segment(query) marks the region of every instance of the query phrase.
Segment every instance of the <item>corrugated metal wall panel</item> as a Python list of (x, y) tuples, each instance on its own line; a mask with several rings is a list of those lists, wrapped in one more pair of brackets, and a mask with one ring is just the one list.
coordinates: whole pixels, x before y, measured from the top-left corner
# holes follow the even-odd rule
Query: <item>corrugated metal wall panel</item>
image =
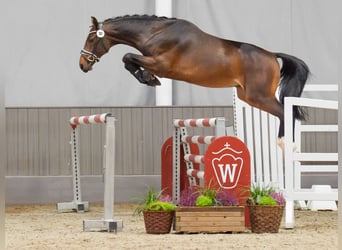
[[(68, 122), (71, 116), (86, 115), (109, 112), (117, 118), (116, 127), (116, 175), (153, 175), (160, 174), (160, 149), (162, 144), (173, 132), (172, 120), (176, 118), (197, 118), (225, 116), (228, 126), (233, 124), (233, 111), (231, 107), (116, 107), (114, 108), (11, 108), (6, 109), (7, 117), (7, 145), (8, 149), (7, 176), (58, 176), (71, 174), (70, 157), (70, 140), (71, 128)], [(103, 151), (105, 126), (100, 124), (90, 126), (84, 125), (79, 127), (80, 165), (82, 175), (101, 175), (103, 165)], [(308, 148), (323, 152), (333, 149), (337, 151), (337, 140), (335, 135), (308, 135), (303, 138), (304, 148)], [(320, 121), (324, 123), (335, 122), (337, 118), (334, 112), (318, 111), (309, 111), (310, 120)], [(190, 130), (190, 134), (214, 134), (214, 129), (208, 128)]]
[[(302, 152), (337, 152), (337, 140), (338, 140), (336, 132), (326, 133), (323, 132), (319, 133), (318, 132), (314, 133), (305, 133), (302, 138)], [(338, 117), (337, 116), (337, 111), (333, 110), (319, 109), (307, 109), (307, 120), (304, 124), (337, 124)]]
[[(35, 109), (33, 110), (28, 108), (27, 113), (27, 120), (28, 134), (27, 136), (29, 144), (28, 153), (28, 161), (29, 175), (33, 175), (35, 173), (39, 172), (39, 158), (37, 153), (35, 152), (39, 152), (39, 142), (38, 138), (39, 130), (37, 123), (39, 115), (39, 110)], [(65, 160), (66, 159), (61, 159), (61, 161)]]
[[(122, 175), (145, 175), (160, 174), (160, 148), (166, 138), (172, 135), (172, 119), (177, 118), (195, 118), (219, 116), (232, 117), (232, 108), (220, 107), (120, 107), (116, 108), (7, 108), (7, 139), (8, 153), (7, 176), (50, 176), (71, 175), (71, 169), (70, 163), (71, 155), (70, 151), (71, 129), (68, 121), (73, 116), (86, 115), (109, 112), (117, 118), (116, 127), (116, 173)], [(82, 175), (98, 175), (102, 173), (103, 161), (103, 151), (105, 126), (101, 125), (85, 126), (79, 127), (80, 165)], [(200, 134), (204, 129), (198, 129)]]
[(17, 117), (18, 115), (18, 110), (14, 109), (12, 110), (7, 110), (6, 114), (6, 118), (7, 148), (7, 168), (6, 175), (14, 175), (14, 176), (19, 174), (18, 171), (18, 137), (19, 135), (17, 131), (18, 127), (17, 125), (18, 121)]

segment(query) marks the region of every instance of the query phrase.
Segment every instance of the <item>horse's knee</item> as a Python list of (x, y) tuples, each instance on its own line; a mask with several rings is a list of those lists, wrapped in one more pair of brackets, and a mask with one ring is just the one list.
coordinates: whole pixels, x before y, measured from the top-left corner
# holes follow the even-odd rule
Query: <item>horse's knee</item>
[(129, 58), (128, 54), (125, 54), (122, 58), (122, 60), (125, 64), (129, 61), (128, 58)]
[(133, 54), (131, 53), (127, 53), (123, 56), (122, 60), (124, 63), (128, 63), (132, 62)]

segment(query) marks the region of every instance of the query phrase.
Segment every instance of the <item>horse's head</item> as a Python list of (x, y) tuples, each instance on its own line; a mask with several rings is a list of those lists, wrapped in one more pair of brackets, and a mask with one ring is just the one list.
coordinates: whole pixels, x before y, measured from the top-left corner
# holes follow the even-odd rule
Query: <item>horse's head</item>
[(94, 62), (99, 62), (100, 58), (103, 54), (107, 53), (109, 48), (106, 41), (106, 34), (103, 28), (103, 27), (102, 23), (99, 23), (95, 17), (91, 17), (92, 21), (92, 25), (86, 40), (84, 47), (81, 51), (81, 54), (79, 62), (81, 70), (85, 72), (87, 72), (92, 69), (92, 66), (96, 63)]

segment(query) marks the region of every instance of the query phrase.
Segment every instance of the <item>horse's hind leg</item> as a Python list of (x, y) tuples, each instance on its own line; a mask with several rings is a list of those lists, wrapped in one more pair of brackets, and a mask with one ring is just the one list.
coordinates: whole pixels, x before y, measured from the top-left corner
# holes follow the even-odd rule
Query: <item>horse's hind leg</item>
[(280, 123), (278, 133), (278, 137), (279, 139), (283, 137), (284, 135), (284, 106), (280, 103), (279, 102), (273, 94), (272, 95), (268, 95), (262, 92), (258, 91), (253, 91), (253, 96), (250, 91), (246, 93), (242, 88), (237, 88), (237, 93), (239, 98), (252, 106), (256, 107), (273, 115), (279, 118)]
[(123, 58), (123, 62), (125, 63), (125, 67), (139, 82), (152, 86), (160, 85), (160, 83), (158, 79), (152, 74), (148, 71), (143, 68), (147, 67), (154, 63), (152, 58), (150, 58), (143, 56), (130, 53), (126, 53)]

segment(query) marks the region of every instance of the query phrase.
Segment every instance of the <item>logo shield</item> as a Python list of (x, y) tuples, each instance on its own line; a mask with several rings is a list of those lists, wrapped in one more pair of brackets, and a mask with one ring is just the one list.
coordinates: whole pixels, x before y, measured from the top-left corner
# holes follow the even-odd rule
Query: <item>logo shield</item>
[(221, 155), (221, 156), (217, 158), (213, 158), (212, 161), (211, 165), (217, 181), (220, 187), (226, 189), (231, 189), (236, 187), (239, 180), (242, 169), (243, 163), (243, 159), (240, 157), (236, 157), (230, 153), (226, 153)]

